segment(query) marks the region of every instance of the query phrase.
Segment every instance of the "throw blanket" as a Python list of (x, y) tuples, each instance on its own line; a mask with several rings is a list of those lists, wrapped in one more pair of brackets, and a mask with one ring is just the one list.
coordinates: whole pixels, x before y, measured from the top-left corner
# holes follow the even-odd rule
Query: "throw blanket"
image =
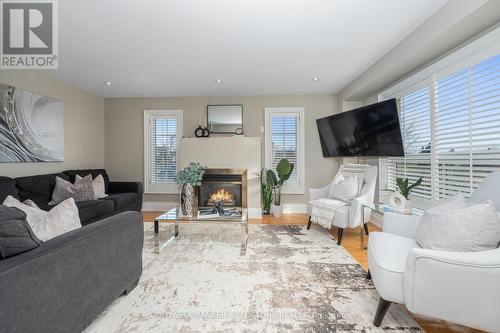
[(316, 223), (330, 230), (336, 211), (340, 208), (349, 204), (345, 202), (327, 198), (323, 198), (316, 200), (310, 202), (313, 206), (311, 214), (311, 222)]

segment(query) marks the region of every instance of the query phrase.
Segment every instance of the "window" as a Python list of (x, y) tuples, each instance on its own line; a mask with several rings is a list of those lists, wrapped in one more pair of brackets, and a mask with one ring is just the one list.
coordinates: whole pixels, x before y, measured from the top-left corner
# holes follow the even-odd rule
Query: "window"
[[(422, 199), (438, 200), (461, 193), (467, 197), (471, 194), (488, 174), (493, 171), (500, 171), (500, 47), (498, 43), (473, 52), (459, 61), (436, 68), (427, 71), (425, 79), (409, 88), (393, 93), (388, 91), (380, 95), (381, 99), (397, 97), (400, 108), (400, 119), (406, 156), (402, 158), (386, 158), (381, 161), (381, 188), (396, 189), (395, 176), (407, 177), (413, 181), (423, 176), (423, 185), (414, 191), (414, 197), (418, 206)], [(452, 58), (456, 60), (456, 56), (452, 54)]]
[(305, 164), (304, 153), (304, 108), (298, 107), (274, 107), (265, 109), (265, 162), (266, 168), (275, 170), (278, 163), (281, 159), (285, 158), (295, 165), (294, 171), (288, 180), (284, 184), (282, 191), (285, 194), (304, 194), (304, 168)]
[(386, 163), (387, 181), (386, 188), (396, 189), (396, 177), (408, 178), (413, 182), (422, 177), (423, 181), (421, 186), (414, 190), (413, 196), (425, 199), (431, 199), (431, 164), (430, 143), (431, 145), (429, 87), (423, 87), (410, 92), (398, 99), (400, 112), (400, 121), (405, 153), (405, 157), (398, 158), (394, 157), (388, 158)]
[(144, 139), (145, 177), (144, 181), (146, 193), (178, 193), (178, 188), (175, 179), (177, 172), (177, 149), (182, 127), (182, 111), (162, 110), (144, 110)]

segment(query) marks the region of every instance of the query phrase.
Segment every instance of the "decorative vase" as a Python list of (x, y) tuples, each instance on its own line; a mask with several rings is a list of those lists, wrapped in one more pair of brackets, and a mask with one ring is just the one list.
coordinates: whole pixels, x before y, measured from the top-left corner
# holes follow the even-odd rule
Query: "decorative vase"
[(277, 218), (281, 217), (282, 213), (282, 209), (281, 205), (273, 205), (273, 213), (274, 217), (278, 217)]
[(268, 206), (264, 205), (263, 210), (263, 215), (270, 215), (271, 211), (271, 207), (270, 205)]
[(410, 209), (412, 208), (411, 201), (411, 199), (406, 199), (405, 208)]
[(389, 205), (393, 208), (397, 210), (402, 210), (407, 207), (408, 201), (403, 195), (398, 192), (395, 192), (391, 194), (388, 200)]
[(190, 183), (183, 183), (181, 189), (181, 207), (182, 215), (191, 218), (193, 217), (194, 195), (195, 191), (193, 185)]

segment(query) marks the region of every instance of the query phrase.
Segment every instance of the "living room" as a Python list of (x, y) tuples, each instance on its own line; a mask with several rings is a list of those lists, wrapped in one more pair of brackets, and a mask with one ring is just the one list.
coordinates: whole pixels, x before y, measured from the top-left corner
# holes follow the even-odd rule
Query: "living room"
[(500, 0), (380, 0), (164, 1), (147, 1), (1, 0), (0, 121), (0, 332), (383, 332), (500, 332), (500, 202), (497, 193), (500, 181), (500, 31)]

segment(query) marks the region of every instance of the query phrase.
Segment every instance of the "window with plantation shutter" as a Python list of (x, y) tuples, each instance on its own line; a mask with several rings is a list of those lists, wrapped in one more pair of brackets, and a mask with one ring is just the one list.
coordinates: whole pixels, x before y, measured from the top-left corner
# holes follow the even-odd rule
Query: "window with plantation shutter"
[(182, 121), (182, 112), (170, 110), (145, 110), (144, 115), (145, 151), (145, 191), (148, 193), (175, 193), (179, 190), (175, 181), (177, 170), (177, 153), (178, 141), (181, 135)]
[(380, 100), (396, 97), (399, 101), (400, 119), (406, 156), (402, 158), (383, 158), (380, 163), (381, 177), (381, 189), (396, 189), (395, 177), (409, 177), (411, 182), (423, 176), (423, 184), (412, 193), (418, 204), (420, 199), (438, 200), (459, 194), (469, 197), (489, 173), (500, 170), (500, 42), (500, 29), (440, 60), (379, 95)]
[(290, 177), (284, 184), (282, 193), (289, 194), (304, 194), (304, 108), (298, 108), (280, 107), (278, 108), (266, 108), (265, 113), (266, 119), (265, 124), (266, 168), (276, 171), (276, 167), (280, 160), (284, 158), (295, 165), (294, 170)]
[(413, 195), (424, 199), (431, 199), (431, 162), (430, 147), (431, 143), (430, 124), (430, 114), (429, 87), (424, 87), (403, 96), (399, 98), (400, 122), (405, 153), (405, 157), (393, 157), (387, 158), (387, 178), (386, 189), (396, 190), (396, 177), (409, 178), (410, 182), (414, 182), (421, 177), (423, 178), (422, 184), (414, 190)]
[(500, 170), (500, 54), (437, 79), (435, 84), (436, 106), (436, 153), (438, 173), (436, 183), (437, 197), (441, 199), (460, 193), (467, 197), (490, 172)]

